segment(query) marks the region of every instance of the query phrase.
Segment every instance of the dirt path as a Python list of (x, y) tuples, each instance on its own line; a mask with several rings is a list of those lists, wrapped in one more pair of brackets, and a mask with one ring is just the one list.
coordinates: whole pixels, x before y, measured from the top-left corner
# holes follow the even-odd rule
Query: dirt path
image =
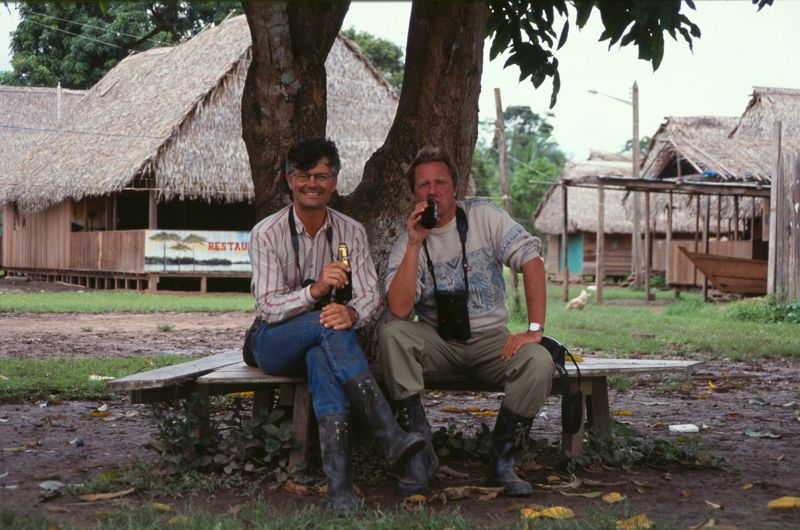
[[(631, 412), (613, 417), (649, 436), (669, 437), (668, 424), (693, 423), (703, 427), (699, 437), (706, 451), (724, 457), (728, 464), (721, 470), (652, 469), (608, 470), (600, 468), (578, 472), (579, 478), (619, 484), (613, 487), (581, 487), (576, 492), (613, 490), (626, 495), (634, 513), (643, 513), (668, 527), (688, 527), (713, 518), (717, 523), (745, 528), (784, 528), (800, 526), (800, 510), (779, 512), (766, 509), (767, 501), (786, 495), (800, 496), (800, 363), (785, 361), (755, 361), (747, 363), (712, 361), (685, 381), (672, 381), (674, 389), (666, 394), (664, 382), (645, 378), (627, 392), (610, 391), (611, 410)], [(132, 495), (123, 500), (86, 503), (66, 495), (45, 502), (39, 483), (48, 480), (77, 484), (105, 471), (153, 458), (144, 446), (154, 434), (147, 408), (118, 401), (108, 403), (110, 416), (97, 418), (88, 414), (102, 403), (0, 404), (0, 508), (43, 513), (53, 520), (93, 524), (97, 514), (118, 503), (147, 502)], [(203, 354), (239, 348), (242, 331), (251, 317), (247, 314), (166, 314), (134, 315), (0, 315), (0, 357), (29, 357), (136, 356), (156, 353)], [(468, 430), (476, 428), (480, 420), (468, 414), (442, 411), (446, 407), (498, 408), (499, 394), (429, 393), (425, 401), (435, 427), (456, 424)], [(460, 510), (486, 525), (516, 519), (521, 501), (498, 499), (484, 502), (459, 501)], [(601, 500), (562, 495), (541, 486), (527, 503), (570, 506), (578, 515), (603, 504)], [(555, 441), (559, 435), (559, 401), (551, 399), (532, 431), (534, 437)], [(482, 465), (453, 461), (446, 464), (468, 474), (463, 480), (441, 475), (432, 482), (434, 490), (457, 484), (480, 484), (485, 470)], [(398, 500), (384, 481), (362, 483), (370, 506), (394, 506)], [(265, 492), (267, 501), (293, 510), (315, 500), (279, 492)], [(232, 492), (220, 492), (206, 506), (221, 512), (242, 501)], [(547, 477), (555, 470), (546, 468), (527, 471), (527, 478), (536, 484), (548, 484)], [(162, 322), (174, 325), (172, 332), (157, 331)]]

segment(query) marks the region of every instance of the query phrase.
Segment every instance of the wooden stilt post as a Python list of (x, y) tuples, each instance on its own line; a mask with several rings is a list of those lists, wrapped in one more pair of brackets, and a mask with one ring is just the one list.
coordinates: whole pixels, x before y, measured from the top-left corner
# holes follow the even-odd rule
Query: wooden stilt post
[(604, 261), (605, 257), (604, 246), (604, 212), (605, 208), (604, 193), (604, 188), (602, 182), (598, 183), (598, 223), (596, 237), (596, 290), (596, 295), (595, 300), (597, 304), (602, 304), (604, 273)]
[(567, 252), (568, 226), (568, 189), (566, 184), (562, 184), (562, 239), (561, 244), (562, 262), (563, 284), (563, 298), (565, 302), (569, 300), (569, 273)]
[[(705, 214), (703, 234), (703, 246), (705, 255), (709, 253), (709, 242), (710, 220), (710, 208), (711, 196), (706, 194), (705, 201)], [(708, 278), (704, 275), (702, 291), (704, 301), (708, 301)]]
[(644, 221), (643, 225), (645, 229), (644, 253), (645, 269), (645, 275), (644, 279), (645, 283), (645, 299), (648, 303), (651, 299), (650, 285), (651, 265), (651, 236), (650, 213), (650, 191), (645, 191)]

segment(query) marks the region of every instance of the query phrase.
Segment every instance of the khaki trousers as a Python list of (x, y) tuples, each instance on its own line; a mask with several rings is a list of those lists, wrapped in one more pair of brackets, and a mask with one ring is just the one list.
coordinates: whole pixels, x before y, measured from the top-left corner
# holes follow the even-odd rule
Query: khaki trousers
[(421, 393), (424, 389), (424, 377), (437, 374), (464, 374), (476, 380), (502, 386), (505, 390), (504, 406), (516, 414), (527, 417), (534, 417), (544, 404), (551, 387), (555, 366), (549, 353), (542, 345), (534, 343), (526, 344), (509, 361), (503, 361), (500, 356), (509, 335), (507, 327), (476, 334), (466, 341), (443, 341), (433, 326), (427, 323), (396, 320), (382, 326), (379, 333), (380, 359), (388, 392), (393, 400), (399, 400)]

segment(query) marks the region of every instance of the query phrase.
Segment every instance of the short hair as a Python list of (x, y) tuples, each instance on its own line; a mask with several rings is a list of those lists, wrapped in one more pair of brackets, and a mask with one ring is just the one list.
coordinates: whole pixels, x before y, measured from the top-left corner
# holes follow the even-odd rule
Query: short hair
[(334, 176), (338, 175), (341, 167), (341, 163), (337, 147), (333, 141), (320, 137), (311, 137), (302, 139), (293, 145), (289, 150), (286, 158), (285, 171), (287, 176), (297, 169), (304, 170), (310, 169), (316, 165), (318, 161), (324, 157), (328, 159), (329, 165)]
[(436, 162), (441, 162), (446, 165), (451, 178), (453, 182), (453, 187), (457, 190), (458, 178), (458, 171), (452, 159), (447, 151), (443, 148), (431, 145), (427, 145), (420, 149), (408, 169), (406, 175), (410, 188), (413, 194), (415, 187), (415, 172), (417, 167), (422, 164)]

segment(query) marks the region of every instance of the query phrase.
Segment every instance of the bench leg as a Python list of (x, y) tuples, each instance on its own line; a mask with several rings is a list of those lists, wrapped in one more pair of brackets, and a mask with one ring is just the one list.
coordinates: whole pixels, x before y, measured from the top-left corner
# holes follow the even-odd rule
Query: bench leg
[(253, 418), (259, 417), (262, 413), (267, 414), (272, 411), (274, 404), (274, 397), (275, 385), (268, 385), (254, 391), (253, 410)]
[(609, 407), (607, 377), (596, 377), (591, 379), (591, 393), (587, 397), (587, 413), (589, 425), (598, 433), (604, 433), (609, 431)]
[(198, 412), (199, 416), (198, 421), (198, 433), (201, 438), (208, 435), (210, 423), (210, 399), (209, 384), (199, 383), (197, 385), (197, 395), (199, 399), (199, 408)]
[(290, 452), (288, 465), (290, 470), (307, 459), (309, 448), (310, 421), (311, 417), (310, 397), (307, 384), (295, 384), (294, 389), (292, 430), (298, 447), (293, 448)]

